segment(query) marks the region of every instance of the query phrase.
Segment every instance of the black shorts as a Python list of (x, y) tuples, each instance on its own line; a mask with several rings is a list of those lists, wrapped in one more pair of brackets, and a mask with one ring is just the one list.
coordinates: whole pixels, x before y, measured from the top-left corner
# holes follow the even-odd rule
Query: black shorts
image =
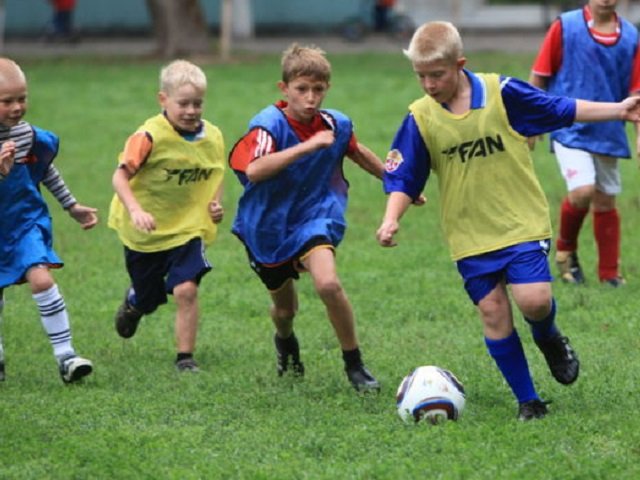
[(250, 266), (259, 277), (268, 290), (275, 291), (279, 289), (284, 283), (290, 279), (298, 280), (300, 273), (306, 271), (301, 261), (310, 251), (318, 247), (325, 247), (333, 249), (335, 248), (331, 243), (329, 239), (325, 237), (315, 237), (308, 241), (297, 254), (285, 262), (274, 265), (261, 263), (256, 260), (250, 251), (246, 249), (249, 260)]
[(156, 252), (138, 252), (125, 247), (125, 261), (135, 294), (135, 308), (146, 314), (152, 313), (159, 305), (167, 303), (167, 294), (171, 294), (176, 286), (187, 281), (193, 281), (198, 285), (203, 276), (213, 268), (204, 254), (204, 246), (200, 238), (194, 238), (185, 244), (168, 250)]

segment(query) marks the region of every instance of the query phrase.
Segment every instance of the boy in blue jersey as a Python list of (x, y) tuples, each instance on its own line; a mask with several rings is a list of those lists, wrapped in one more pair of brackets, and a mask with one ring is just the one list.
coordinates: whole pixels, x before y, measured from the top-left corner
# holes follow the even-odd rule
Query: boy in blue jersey
[(236, 144), (230, 154), (230, 164), (244, 187), (232, 229), (246, 247), (251, 266), (269, 291), (272, 300), (271, 315), (276, 331), (274, 339), (276, 348), (278, 376), (291, 369), (294, 375), (304, 375), (304, 367), (301, 361), (298, 341), (293, 329), (293, 321), (298, 308), (297, 294), (293, 280), (298, 279), (300, 272), (309, 271), (340, 343), (347, 376), (356, 391), (379, 390), (379, 384), (363, 363), (356, 334), (353, 311), (336, 272), (335, 250), (343, 237), (346, 226), (344, 215), (347, 204), (347, 184), (342, 171), (343, 156), (347, 156), (365, 170), (379, 178), (383, 176), (383, 165), (376, 155), (356, 140), (350, 119), (339, 111), (320, 109), (328, 90), (332, 70), (322, 50), (312, 47), (304, 47), (294, 44), (282, 55), (282, 80), (277, 84), (285, 99), (262, 110), (251, 120), (248, 131)]
[[(90, 361), (77, 355), (72, 344), (71, 329), (65, 302), (50, 272), (50, 268), (60, 268), (64, 265), (53, 249), (51, 218), (45, 201), (40, 191), (40, 184), (44, 185), (79, 224), (85, 229), (90, 229), (98, 223), (96, 209), (80, 205), (69, 191), (53, 163), (58, 151), (58, 138), (53, 133), (37, 128), (22, 120), (27, 110), (27, 83), (24, 73), (16, 63), (6, 58), (0, 58), (0, 210), (2, 214), (0, 218), (0, 321), (4, 304), (3, 289), (14, 284), (28, 283), (34, 300), (38, 307), (44, 329), (49, 338), (63, 383), (70, 383), (78, 381), (92, 372), (93, 367)], [(5, 374), (4, 354), (0, 338), (0, 380), (4, 380)]]
[(225, 161), (223, 136), (218, 128), (202, 118), (207, 82), (204, 72), (197, 66), (185, 60), (175, 60), (161, 69), (158, 99), (163, 112), (149, 118), (128, 139), (112, 179), (115, 192), (110, 209), (109, 226), (116, 230), (124, 246), (125, 261), (131, 284), (115, 317), (115, 329), (121, 337), (127, 339), (135, 334), (142, 316), (150, 314), (167, 301), (167, 295), (172, 294), (176, 303), (175, 334), (177, 351), (174, 367), (180, 372), (199, 372), (199, 367), (194, 357), (199, 319), (198, 292), (200, 281), (212, 268), (205, 255), (205, 248), (216, 239), (217, 225), (222, 221), (224, 213), (221, 201)]
[(595, 103), (550, 95), (522, 81), (493, 74), (475, 74), (465, 69), (462, 42), (456, 28), (448, 22), (432, 22), (423, 25), (415, 33), (405, 54), (410, 60), (421, 86), (427, 95), (413, 103), (393, 142), (386, 164), (384, 187), (389, 196), (383, 221), (377, 232), (378, 243), (386, 247), (394, 246), (400, 218), (424, 187), (431, 171), (436, 172), (441, 198), (441, 222), (452, 256), (463, 279), (466, 291), (478, 310), (483, 323), (486, 346), (519, 403), (518, 418), (524, 420), (545, 417), (548, 408), (536, 393), (522, 345), (514, 325), (507, 284), (516, 305), (530, 325), (535, 342), (542, 352), (555, 379), (562, 384), (572, 384), (579, 375), (579, 361), (567, 338), (560, 333), (555, 321), (556, 311), (547, 256), (551, 231), (547, 201), (534, 172), (526, 138), (582, 121), (600, 121), (614, 119), (637, 121), (640, 113), (639, 98), (629, 98), (619, 103)]
[[(591, 210), (593, 214), (593, 232), (597, 247), (598, 261), (597, 270), (599, 280), (604, 284), (617, 287), (625, 283), (620, 268), (621, 220), (616, 205), (616, 197), (622, 190), (618, 159), (631, 157), (624, 123), (620, 120), (597, 124), (577, 123), (551, 133), (551, 144), (567, 187), (568, 192), (560, 207), (560, 217), (556, 247), (556, 262), (563, 282), (575, 284), (584, 283), (585, 278), (578, 259), (578, 238), (585, 219)], [(530, 83), (555, 95), (562, 95), (600, 101), (620, 101), (628, 95), (640, 93), (640, 55), (638, 31), (634, 25), (616, 14), (617, 0), (591, 0), (582, 8), (564, 13), (551, 25), (532, 68)]]

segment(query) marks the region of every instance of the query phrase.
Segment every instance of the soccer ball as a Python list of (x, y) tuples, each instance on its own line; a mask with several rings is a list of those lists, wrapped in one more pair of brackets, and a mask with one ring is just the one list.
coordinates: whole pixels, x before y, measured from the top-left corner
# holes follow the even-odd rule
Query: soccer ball
[(449, 371), (436, 366), (420, 366), (414, 370), (402, 380), (396, 395), (396, 401), (398, 413), (405, 422), (424, 420), (432, 424), (438, 424), (448, 420), (457, 420), (465, 407), (465, 395), (464, 388), (460, 381)]

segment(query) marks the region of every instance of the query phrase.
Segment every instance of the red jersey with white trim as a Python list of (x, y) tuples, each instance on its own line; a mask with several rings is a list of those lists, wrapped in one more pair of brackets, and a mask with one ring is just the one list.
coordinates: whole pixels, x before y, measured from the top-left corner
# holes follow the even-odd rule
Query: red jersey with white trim
[[(267, 131), (261, 128), (255, 128), (241, 138), (232, 150), (230, 160), (230, 164), (233, 170), (244, 173), (251, 162), (257, 158), (276, 152), (276, 144), (271, 134)], [(301, 142), (306, 141), (318, 132), (326, 130), (328, 128), (325, 120), (318, 112), (309, 124), (301, 123), (287, 115), (287, 121), (295, 132)], [(352, 135), (347, 150), (347, 154), (351, 154), (358, 151), (356, 135)], [(282, 111), (287, 105), (287, 101), (280, 100), (274, 105)]]
[[(545, 77), (550, 77), (556, 74), (559, 70), (562, 63), (563, 48), (562, 41), (562, 24), (560, 19), (556, 19), (550, 27), (544, 39), (533, 65), (532, 70), (534, 74)], [(583, 13), (589, 29), (590, 34), (595, 41), (606, 46), (615, 44), (618, 40), (620, 36), (620, 23), (616, 14), (617, 29), (615, 33), (605, 33), (597, 31), (593, 27), (594, 22), (588, 4), (583, 7)], [(632, 75), (629, 93), (640, 92), (640, 48), (637, 48), (633, 62)]]

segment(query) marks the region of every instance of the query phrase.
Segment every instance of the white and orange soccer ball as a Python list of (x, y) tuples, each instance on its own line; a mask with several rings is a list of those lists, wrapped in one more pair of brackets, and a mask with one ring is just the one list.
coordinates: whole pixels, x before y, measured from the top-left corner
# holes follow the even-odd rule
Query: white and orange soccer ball
[(398, 413), (405, 422), (413, 422), (426, 421), (432, 424), (438, 424), (447, 420), (457, 420), (463, 411), (465, 404), (465, 392), (462, 383), (449, 371), (439, 367), (430, 365), (418, 367), (403, 379), (397, 391), (396, 402)]

